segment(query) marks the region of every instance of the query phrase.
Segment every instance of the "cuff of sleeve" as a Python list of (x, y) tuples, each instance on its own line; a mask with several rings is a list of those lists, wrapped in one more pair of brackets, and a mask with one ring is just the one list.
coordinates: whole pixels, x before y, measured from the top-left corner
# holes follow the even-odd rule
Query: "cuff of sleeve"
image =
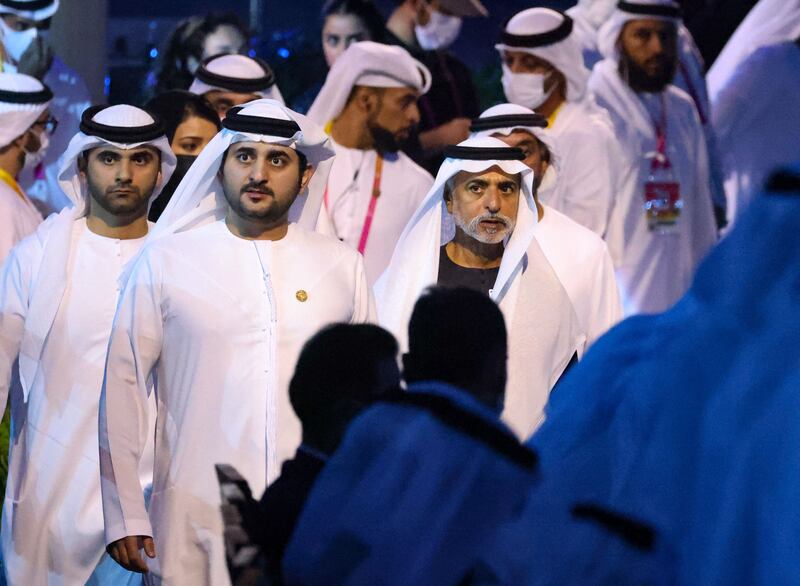
[(105, 532), (105, 537), (106, 545), (110, 544), (118, 540), (128, 536), (144, 536), (153, 537), (152, 529), (149, 520), (132, 519), (125, 522), (106, 527)]

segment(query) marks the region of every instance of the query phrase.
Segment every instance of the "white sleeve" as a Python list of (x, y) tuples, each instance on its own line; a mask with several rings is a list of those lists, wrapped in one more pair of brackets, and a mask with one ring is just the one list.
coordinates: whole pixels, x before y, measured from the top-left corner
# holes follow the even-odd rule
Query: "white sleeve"
[(160, 280), (151, 255), (146, 250), (136, 264), (120, 299), (110, 339), (100, 406), (99, 423), (101, 486), (105, 526), (106, 542), (110, 543), (126, 536), (143, 535), (153, 536), (146, 508), (139, 473), (140, 463), (147, 444), (149, 414), (148, 397), (152, 390), (153, 372), (161, 351), (163, 327)]
[(355, 282), (354, 287), (355, 291), (354, 310), (350, 323), (377, 323), (377, 311), (373, 292), (368, 282), (364, 266), (363, 258), (359, 253), (355, 273)]
[(13, 376), (14, 365), (17, 360), (23, 336), (28, 307), (31, 277), (33, 268), (33, 258), (28, 254), (34, 243), (26, 241), (23, 245), (13, 248), (1, 267), (0, 276), (0, 415), (5, 411)]

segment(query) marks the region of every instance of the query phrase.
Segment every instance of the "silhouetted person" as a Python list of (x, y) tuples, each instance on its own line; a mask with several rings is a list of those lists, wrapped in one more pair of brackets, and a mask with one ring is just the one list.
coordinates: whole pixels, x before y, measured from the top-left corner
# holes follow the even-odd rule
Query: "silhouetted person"
[[(234, 584), (281, 583), (280, 566), (283, 553), (308, 494), (327, 459), (338, 447), (351, 421), (366, 407), (389, 392), (399, 389), (400, 375), (397, 363), (398, 345), (392, 335), (378, 326), (366, 324), (336, 324), (323, 329), (309, 340), (302, 349), (289, 390), (291, 404), (302, 424), (303, 440), (294, 457), (283, 464), (281, 475), (266, 491), (258, 504), (246, 497), (238, 508), (241, 520), (250, 542), (259, 546), (264, 566), (241, 568), (229, 567)], [(232, 544), (228, 541), (228, 554)]]
[(296, 584), (453, 584), (467, 574), (492, 532), (519, 511), (534, 479), (536, 458), (498, 418), (502, 410), (506, 373), (506, 328), (499, 307), (485, 294), (463, 288), (432, 288), (425, 291), (414, 308), (409, 327), (409, 352), (403, 357), (408, 390), (386, 398), (362, 414), (350, 427), (348, 434), (315, 483), (285, 553), (283, 568), (287, 583)]

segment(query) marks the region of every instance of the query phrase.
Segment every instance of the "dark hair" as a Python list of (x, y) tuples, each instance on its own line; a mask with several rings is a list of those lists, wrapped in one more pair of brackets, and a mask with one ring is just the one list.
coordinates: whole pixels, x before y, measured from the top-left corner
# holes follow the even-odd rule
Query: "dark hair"
[(379, 365), (384, 361), (396, 360), (399, 345), (391, 334), (378, 326), (367, 324), (334, 324), (323, 329), (306, 342), (300, 354), (289, 388), (290, 401), (295, 412), (303, 424), (304, 432), (333, 424), (331, 417), (343, 411), (339, 408), (343, 403), (348, 410), (351, 405), (367, 406), (379, 398), (378, 379)]
[[(424, 292), (415, 304), (409, 324), (409, 350), (405, 359), (406, 367), (405, 378), (409, 383), (426, 380), (438, 380), (469, 390), (479, 381), (484, 381), (486, 372), (498, 365), (491, 361), (503, 360), (502, 368), (504, 373), (507, 344), (507, 335), (503, 315), (495, 303), (485, 294), (466, 288), (431, 287)], [(481, 389), (481, 392), (492, 392), (492, 389)]]
[(171, 144), (178, 127), (182, 122), (192, 117), (198, 117), (213, 123), (219, 132), (221, 125), (218, 114), (207, 100), (202, 96), (196, 95), (184, 90), (170, 90), (159, 94), (146, 103), (145, 109), (154, 113), (159, 117), (164, 126), (166, 136)]
[(383, 17), (372, 0), (327, 0), (323, 6), (321, 13), (323, 21), (328, 17), (334, 15), (353, 15), (360, 19), (369, 32), (372, 40), (376, 42), (386, 42), (388, 36)]
[(189, 71), (188, 62), (189, 57), (194, 57), (198, 62), (202, 62), (205, 38), (219, 27), (227, 25), (236, 28), (246, 40), (250, 38), (250, 32), (240, 18), (232, 12), (209, 14), (205, 16), (193, 16), (179, 23), (167, 39), (156, 77), (156, 93), (174, 89), (188, 89), (193, 80), (193, 73)]

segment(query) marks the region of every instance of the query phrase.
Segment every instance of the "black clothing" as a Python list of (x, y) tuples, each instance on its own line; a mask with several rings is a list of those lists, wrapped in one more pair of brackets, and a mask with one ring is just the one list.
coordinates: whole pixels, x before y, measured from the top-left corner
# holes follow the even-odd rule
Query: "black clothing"
[(486, 294), (488, 295), (495, 283), (499, 272), (499, 267), (489, 269), (469, 268), (459, 266), (450, 259), (446, 251), (446, 246), (440, 247), (440, 257), (437, 284), (441, 286), (450, 287), (463, 287)]

